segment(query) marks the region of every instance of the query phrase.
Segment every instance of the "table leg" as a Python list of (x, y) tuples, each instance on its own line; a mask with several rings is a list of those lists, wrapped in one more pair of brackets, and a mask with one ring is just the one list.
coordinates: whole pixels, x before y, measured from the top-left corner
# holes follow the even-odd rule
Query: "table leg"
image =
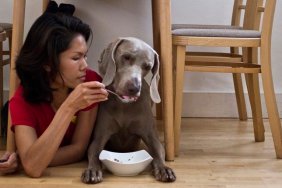
[[(153, 35), (153, 40), (154, 48), (159, 54), (160, 56), (160, 32), (159, 13), (159, 9), (157, 5), (156, 4), (157, 2), (153, 0), (152, 3), (152, 17)], [(162, 102), (158, 104), (156, 104), (156, 119), (158, 120), (162, 120)], [(163, 87), (163, 83), (161, 79), (160, 79), (159, 84), (159, 90), (158, 88), (161, 98), (163, 98), (163, 93), (162, 89)], [(161, 68), (159, 72), (161, 78), (162, 78), (162, 73)], [(162, 130), (161, 128), (160, 130)]]
[(43, 0), (42, 9), (43, 13), (45, 11), (48, 5), (50, 0)]
[(153, 0), (152, 3), (153, 14), (154, 44), (160, 56), (160, 64), (162, 75), (161, 80), (162, 78), (162, 89), (163, 97), (162, 95), (163, 110), (162, 117), (164, 125), (164, 131), (166, 158), (166, 160), (170, 161), (174, 160), (174, 146), (173, 111), (173, 91), (172, 60), (172, 51), (171, 28), (171, 4), (170, 0)]
[[(12, 39), (11, 58), (10, 79), (9, 98), (13, 97), (14, 92), (17, 87), (19, 83), (18, 77), (17, 77), (15, 69), (15, 61), (18, 54), (23, 43), (23, 34), (24, 26), (25, 8), (26, 0), (14, 0), (13, 11), (13, 26)], [(14, 135), (11, 130), (10, 127), (11, 123), (10, 114), (9, 117), (8, 124), (7, 145), (7, 150), (10, 151), (15, 151)]]

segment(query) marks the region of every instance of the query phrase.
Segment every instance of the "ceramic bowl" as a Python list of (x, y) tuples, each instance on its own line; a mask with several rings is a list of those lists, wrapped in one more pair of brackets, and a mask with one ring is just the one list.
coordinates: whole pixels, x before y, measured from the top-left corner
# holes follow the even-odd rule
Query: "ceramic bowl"
[(123, 153), (111, 152), (103, 149), (99, 156), (99, 158), (109, 171), (118, 176), (133, 176), (137, 175), (143, 171), (151, 162), (153, 159), (146, 150), (142, 150), (134, 152)]

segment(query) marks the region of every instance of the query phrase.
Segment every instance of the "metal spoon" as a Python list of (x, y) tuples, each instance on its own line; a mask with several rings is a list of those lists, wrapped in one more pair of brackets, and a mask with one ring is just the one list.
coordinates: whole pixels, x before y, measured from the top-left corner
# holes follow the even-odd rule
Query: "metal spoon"
[(9, 160), (6, 159), (2, 159), (1, 158), (0, 163), (3, 163)]

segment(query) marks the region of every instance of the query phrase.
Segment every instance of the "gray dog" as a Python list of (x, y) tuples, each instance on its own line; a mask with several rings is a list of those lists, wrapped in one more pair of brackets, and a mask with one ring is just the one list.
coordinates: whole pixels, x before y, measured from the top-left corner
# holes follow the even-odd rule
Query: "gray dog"
[[(81, 178), (84, 183), (98, 183), (102, 181), (102, 166), (99, 160), (99, 154), (105, 148), (110, 151), (123, 152), (127, 152), (136, 151), (140, 146), (141, 139), (144, 142), (150, 154), (153, 158), (152, 165), (153, 169), (153, 173), (156, 179), (163, 182), (172, 182), (177, 179), (172, 169), (166, 166), (164, 160), (164, 150), (160, 141), (159, 141), (154, 119), (151, 108), (152, 104), (151, 100), (156, 103), (160, 103), (160, 97), (157, 89), (159, 77), (159, 62), (157, 53), (146, 43), (136, 38), (121, 38), (111, 44), (104, 51), (99, 62), (99, 70), (103, 78), (103, 82), (108, 90), (115, 92), (118, 96), (110, 94), (108, 100), (100, 104), (98, 113), (92, 142), (89, 147), (88, 152), (88, 167), (83, 173)], [(144, 78), (151, 70), (152, 78), (149, 86)]]

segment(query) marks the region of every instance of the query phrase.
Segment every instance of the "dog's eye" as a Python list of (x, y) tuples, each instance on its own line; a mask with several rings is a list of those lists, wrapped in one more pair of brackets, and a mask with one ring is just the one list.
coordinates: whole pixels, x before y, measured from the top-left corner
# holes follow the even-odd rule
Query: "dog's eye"
[(142, 68), (147, 71), (151, 70), (151, 68), (152, 68), (150, 64), (146, 64), (146, 63), (142, 65)]
[(123, 59), (127, 61), (128, 61), (132, 58), (131, 57), (129, 54), (125, 54), (124, 56), (123, 54)]

